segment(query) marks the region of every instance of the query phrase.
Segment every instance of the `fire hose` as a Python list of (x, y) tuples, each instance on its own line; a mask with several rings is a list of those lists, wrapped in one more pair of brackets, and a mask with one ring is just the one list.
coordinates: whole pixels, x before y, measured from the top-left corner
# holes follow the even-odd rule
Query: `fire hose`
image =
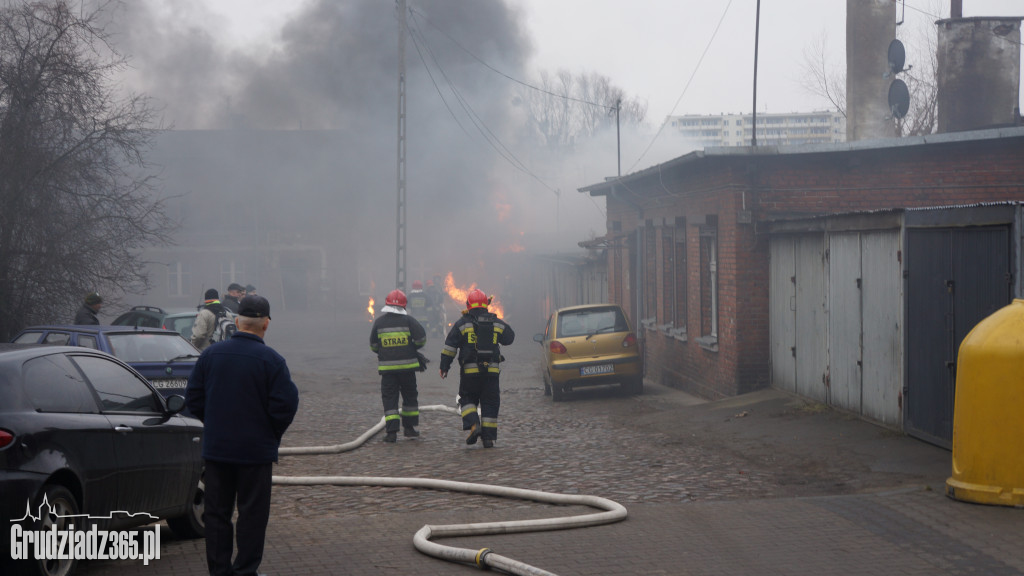
[[(530, 576), (557, 576), (550, 572), (496, 553), (488, 548), (477, 550), (441, 545), (430, 540), (436, 538), (533, 532), (593, 526), (617, 522), (626, 518), (628, 510), (619, 503), (597, 496), (561, 494), (502, 486), (425, 478), (412, 478), (337, 476), (308, 476), (304, 477), (274, 476), (273, 483), (277, 485), (321, 485), (399, 487), (421, 488), (518, 499), (561, 505), (580, 505), (603, 510), (602, 512), (572, 516), (527, 520), (445, 525), (424, 525), (414, 536), (414, 546), (419, 552), (447, 561), (474, 565), (482, 569), (493, 568), (517, 575)], [(340, 445), (304, 447), (281, 447), (278, 452), (283, 455), (326, 454), (346, 452), (357, 448), (386, 426), (384, 418), (353, 441)], [(419, 411), (439, 411), (460, 414), (455, 408), (443, 405), (420, 406)]]

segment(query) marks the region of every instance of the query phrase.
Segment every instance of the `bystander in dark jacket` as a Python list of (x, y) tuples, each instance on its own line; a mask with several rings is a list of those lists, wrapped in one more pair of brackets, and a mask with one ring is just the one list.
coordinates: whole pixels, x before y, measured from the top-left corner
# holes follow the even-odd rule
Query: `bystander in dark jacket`
[(97, 292), (92, 292), (87, 294), (82, 305), (78, 310), (73, 321), (75, 325), (99, 325), (100, 323), (97, 315), (102, 305), (103, 299)]
[(239, 309), (239, 303), (244, 294), (244, 287), (237, 283), (231, 283), (227, 289), (227, 293), (220, 299), (223, 306), (236, 315)]
[[(228, 340), (203, 350), (191, 375), (186, 390), (186, 405), (204, 424), (202, 454), (205, 461), (205, 501), (206, 551), (210, 574), (255, 574), (261, 562), (270, 508), (272, 467), (277, 460), (280, 441), (295, 416), (298, 405), (298, 391), (283, 357), (265, 344), (263, 339), (270, 322), (269, 302), (262, 296), (242, 298), (236, 320), (239, 331)], [(238, 554), (232, 563), (232, 531), (237, 533)], [(238, 519), (236, 528), (231, 523), (237, 498)]]

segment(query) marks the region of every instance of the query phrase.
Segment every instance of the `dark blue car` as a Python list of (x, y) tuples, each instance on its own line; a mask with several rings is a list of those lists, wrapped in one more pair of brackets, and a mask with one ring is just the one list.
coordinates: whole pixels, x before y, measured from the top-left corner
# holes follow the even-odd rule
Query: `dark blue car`
[(29, 327), (19, 333), (11, 342), (25, 344), (45, 344), (75, 346), (99, 350), (111, 354), (130, 366), (142, 375), (165, 397), (175, 394), (183, 394), (190, 374), (200, 353), (176, 331), (151, 328), (124, 326), (50, 325)]

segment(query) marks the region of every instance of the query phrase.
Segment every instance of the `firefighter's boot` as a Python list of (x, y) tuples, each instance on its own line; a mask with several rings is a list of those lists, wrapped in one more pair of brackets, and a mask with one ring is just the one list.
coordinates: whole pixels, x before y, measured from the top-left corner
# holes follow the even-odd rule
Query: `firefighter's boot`
[(469, 430), (469, 434), (466, 439), (466, 444), (471, 445), (476, 444), (480, 436), (480, 424), (473, 424)]

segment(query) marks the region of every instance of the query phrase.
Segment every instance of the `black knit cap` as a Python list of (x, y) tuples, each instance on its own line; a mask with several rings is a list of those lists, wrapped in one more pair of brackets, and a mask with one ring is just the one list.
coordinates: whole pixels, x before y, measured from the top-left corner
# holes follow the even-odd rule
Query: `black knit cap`
[(257, 295), (247, 295), (240, 301), (237, 315), (254, 318), (270, 318), (270, 308), (269, 301), (264, 297)]
[(204, 300), (214, 300), (219, 298), (218, 290), (211, 288), (205, 291), (204, 296)]

